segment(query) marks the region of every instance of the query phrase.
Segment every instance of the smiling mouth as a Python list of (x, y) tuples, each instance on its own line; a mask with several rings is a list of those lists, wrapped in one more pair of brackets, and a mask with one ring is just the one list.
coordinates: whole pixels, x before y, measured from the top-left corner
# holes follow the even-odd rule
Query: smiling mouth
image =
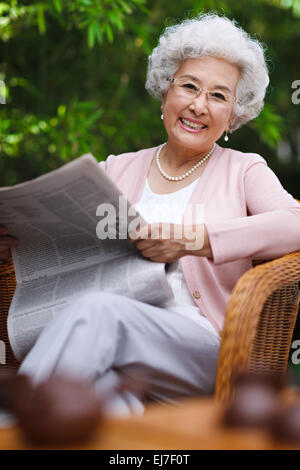
[(207, 126), (202, 124), (198, 124), (185, 118), (182, 118), (181, 116), (180, 120), (183, 125), (190, 128), (191, 129), (195, 130), (199, 130), (207, 128)]

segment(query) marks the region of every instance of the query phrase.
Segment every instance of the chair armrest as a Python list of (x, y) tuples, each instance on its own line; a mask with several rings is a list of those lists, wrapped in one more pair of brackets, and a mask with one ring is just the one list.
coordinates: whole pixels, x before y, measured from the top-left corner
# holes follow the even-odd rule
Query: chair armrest
[(215, 399), (223, 402), (227, 401), (234, 392), (233, 378), (235, 373), (244, 370), (263, 370), (283, 373), (286, 369), (292, 336), (298, 312), (299, 296), (298, 282), (300, 281), (300, 250), (286, 255), (278, 259), (261, 264), (247, 271), (239, 280), (233, 290), (227, 307), (223, 331), (221, 333), (221, 342), (217, 373)]

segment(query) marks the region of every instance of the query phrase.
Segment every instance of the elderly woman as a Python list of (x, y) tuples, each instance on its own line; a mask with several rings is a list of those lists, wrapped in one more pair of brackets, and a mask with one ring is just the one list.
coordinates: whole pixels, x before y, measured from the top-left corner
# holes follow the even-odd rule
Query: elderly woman
[[(21, 366), (20, 371), (29, 374), (37, 383), (55, 371), (89, 380), (100, 390), (117, 380), (120, 372), (134, 378), (139, 370), (147, 382), (147, 397), (153, 400), (170, 402), (182, 397), (213, 393), (220, 338), (227, 302), (234, 285), (242, 274), (250, 268), (252, 259), (270, 259), (300, 249), (300, 209), (293, 197), (287, 193), (261, 156), (220, 147), (216, 142), (223, 136), (228, 142), (228, 134), (258, 115), (261, 109), (269, 79), (262, 46), (227, 18), (206, 14), (166, 29), (149, 59), (146, 89), (161, 101), (162, 118), (167, 134), (167, 142), (157, 147), (116, 156), (112, 155), (100, 165), (147, 220), (148, 225), (142, 227), (136, 236), (129, 237), (145, 257), (155, 262), (167, 262), (169, 267), (167, 275), (175, 297), (160, 308), (115, 294), (97, 292), (84, 296), (48, 324)], [(107, 403), (107, 412), (118, 415), (144, 411), (143, 403), (136, 392), (111, 395)], [(185, 223), (181, 237), (175, 236), (175, 229), (182, 226), (188, 205), (198, 205), (203, 208), (203, 220)], [(2, 258), (7, 257), (8, 237), (2, 236)], [(171, 224), (170, 236), (165, 238), (161, 232), (166, 223)], [(166, 207), (166, 211), (150, 211), (151, 207)]]

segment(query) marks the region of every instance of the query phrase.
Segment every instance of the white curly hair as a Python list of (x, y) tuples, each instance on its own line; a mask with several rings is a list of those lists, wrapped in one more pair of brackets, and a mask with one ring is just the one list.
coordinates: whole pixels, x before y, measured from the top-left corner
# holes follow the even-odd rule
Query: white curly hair
[(195, 18), (185, 20), (179, 24), (167, 27), (159, 39), (158, 45), (153, 50), (149, 57), (146, 83), (145, 87), (152, 96), (161, 100), (166, 93), (170, 84), (169, 79), (173, 77), (182, 62), (188, 58), (198, 58), (204, 56), (214, 56), (225, 60), (239, 67), (241, 74), (236, 93), (238, 102), (234, 104), (233, 113), (229, 128), (230, 133), (250, 120), (258, 116), (263, 106), (266, 89), (269, 83), (268, 69), (266, 63), (263, 46), (258, 40), (251, 37), (241, 28), (237, 26), (236, 21), (213, 13), (207, 14), (200, 14)]

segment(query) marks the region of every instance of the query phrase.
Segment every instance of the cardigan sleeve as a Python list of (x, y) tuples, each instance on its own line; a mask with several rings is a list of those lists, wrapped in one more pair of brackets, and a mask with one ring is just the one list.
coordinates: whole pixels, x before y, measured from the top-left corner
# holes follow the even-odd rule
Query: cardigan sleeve
[(240, 218), (234, 218), (216, 222), (208, 222), (206, 226), (212, 250), (214, 264), (220, 264), (244, 258), (253, 259), (274, 259), (287, 253), (300, 250), (300, 205), (282, 186), (277, 177), (269, 167), (264, 162), (257, 162), (247, 169), (244, 176), (244, 193), (248, 216)]
[(100, 161), (99, 164), (100, 168), (105, 172), (107, 173), (109, 172), (109, 168), (111, 160), (111, 158), (113, 158), (116, 156), (112, 154), (109, 154), (105, 161)]

